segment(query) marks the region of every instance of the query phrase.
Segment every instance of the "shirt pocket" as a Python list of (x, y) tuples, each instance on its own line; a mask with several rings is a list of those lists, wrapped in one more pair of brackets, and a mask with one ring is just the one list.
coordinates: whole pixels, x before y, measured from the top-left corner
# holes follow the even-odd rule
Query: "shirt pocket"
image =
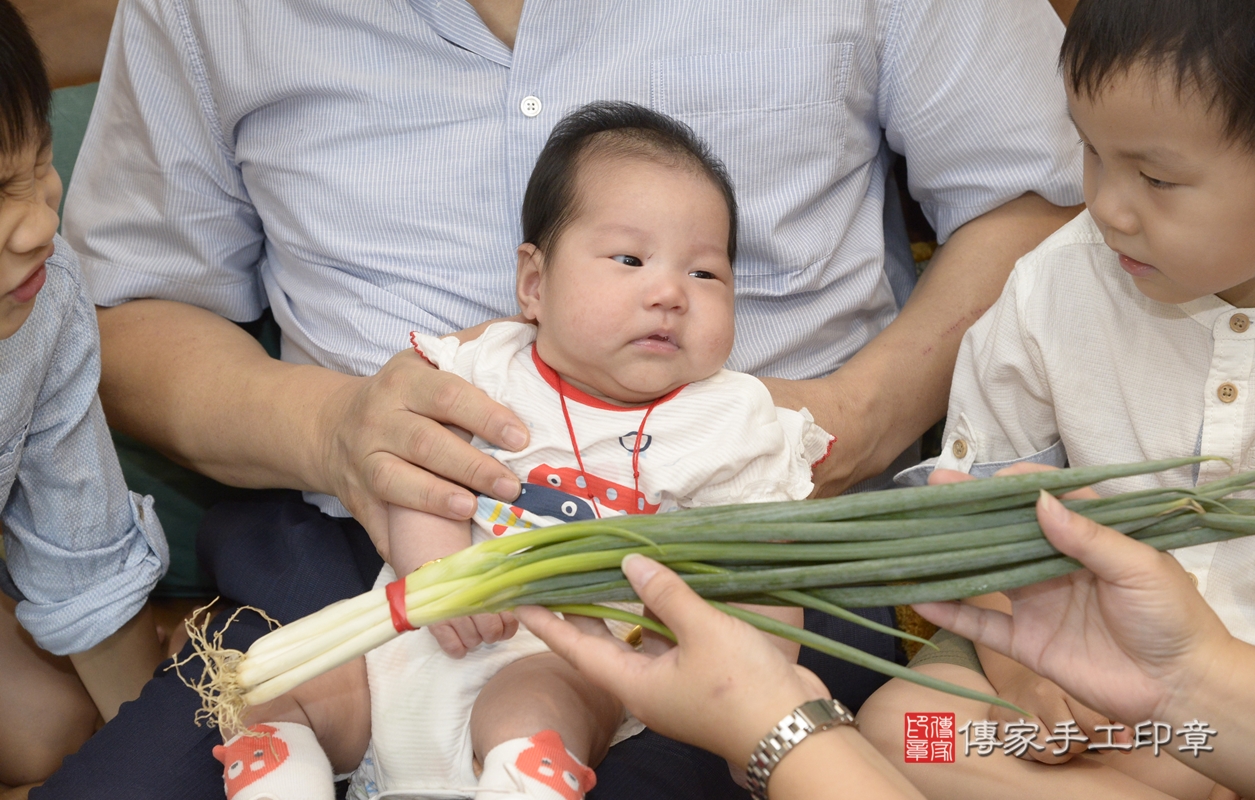
[(840, 234), (832, 229), (833, 216), (825, 206), (834, 199), (834, 188), (848, 170), (845, 148), (849, 112), (847, 95), (853, 50), (852, 43), (829, 43), (792, 48), (693, 55), (655, 60), (651, 68), (651, 102), (655, 109), (688, 123), (728, 168), (740, 206), (737, 277), (799, 271), (830, 255)]

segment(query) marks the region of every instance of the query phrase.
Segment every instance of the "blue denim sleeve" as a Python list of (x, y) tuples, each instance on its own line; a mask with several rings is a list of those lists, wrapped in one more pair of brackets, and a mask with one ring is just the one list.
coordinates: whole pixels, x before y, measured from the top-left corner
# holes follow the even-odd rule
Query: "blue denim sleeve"
[(47, 262), (48, 282), (27, 325), (34, 325), (6, 356), (16, 367), (7, 378), (25, 375), (25, 389), (35, 394), (23, 440), (15, 448), (16, 469), (3, 513), (7, 569), (23, 598), (17, 608), (17, 619), (41, 647), (57, 655), (85, 651), (109, 636), (138, 612), (169, 563), (168, 549), (151, 501), (127, 491), (97, 393), (100, 370), (99, 338), (94, 309), (84, 293), (73, 252), (59, 239), (56, 254)]

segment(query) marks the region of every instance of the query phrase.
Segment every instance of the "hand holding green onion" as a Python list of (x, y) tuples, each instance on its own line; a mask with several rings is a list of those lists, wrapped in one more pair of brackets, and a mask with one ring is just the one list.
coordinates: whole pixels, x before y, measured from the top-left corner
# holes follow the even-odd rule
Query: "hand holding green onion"
[[(1006, 701), (948, 683), (730, 603), (801, 606), (830, 613), (890, 635), (909, 635), (867, 621), (847, 609), (953, 599), (1004, 591), (1070, 574), (1081, 565), (1042, 536), (1035, 505), (1041, 491), (1063, 494), (1101, 481), (1168, 470), (1188, 470), (1198, 457), (1153, 462), (1022, 474), (961, 483), (803, 501), (702, 508), (662, 515), (617, 517), (547, 527), (484, 542), (406, 576), (402, 608), (393, 609), (382, 589), (337, 603), (260, 638), (244, 653), (203, 646), (205, 714), (222, 724), (246, 706), (264, 702), (399, 635), (391, 613), (403, 614), (415, 628), (466, 615), (502, 612), (521, 605), (542, 605), (562, 612), (621, 619), (670, 636), (659, 623), (599, 604), (638, 599), (618, 568), (626, 555), (644, 554), (676, 571), (693, 590), (717, 608), (765, 631), (882, 673), (983, 702), (1007, 705)], [(1255, 534), (1255, 501), (1231, 498), (1255, 484), (1255, 471), (1191, 488), (1155, 488), (1095, 499), (1066, 500), (1067, 507), (1161, 551)]]
[(1045, 582), (1005, 592), (1012, 599), (1012, 615), (959, 603), (916, 604), (916, 611), (934, 623), (1006, 655), (1056, 682), (1089, 706), (1131, 725), (1146, 720), (1190, 719), (1198, 712), (1179, 708), (1179, 698), (1188, 698), (1195, 685), (1205, 682), (1211, 665), (1222, 661), (1221, 654), (1235, 642), (1175, 559), (1070, 511), (1045, 492), (1037, 502), (1037, 515), (1046, 538), (1061, 552), (1089, 567)]
[[(758, 740), (788, 713), (804, 702), (831, 696), (815, 674), (791, 662), (754, 627), (711, 608), (675, 573), (650, 558), (634, 554), (624, 557), (621, 568), (639, 597), (677, 637), (677, 646), (660, 655), (647, 655), (615, 640), (584, 631), (537, 605), (516, 608), (519, 620), (594, 683), (618, 697), (642, 722), (659, 733), (718, 753), (734, 765), (745, 765)], [(920, 795), (852, 728), (845, 727), (816, 736), (780, 763), (772, 778), (772, 797), (789, 798), (849, 797), (916, 798)]]

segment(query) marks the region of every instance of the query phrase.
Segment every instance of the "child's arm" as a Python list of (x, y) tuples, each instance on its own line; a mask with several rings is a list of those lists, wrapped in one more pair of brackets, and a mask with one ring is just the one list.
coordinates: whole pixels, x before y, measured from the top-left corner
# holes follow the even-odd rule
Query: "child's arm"
[[(405, 576), (429, 562), (452, 554), (471, 545), (470, 521), (460, 521), (390, 504), (388, 516), (389, 561), (398, 576)], [(517, 630), (517, 622), (509, 612), (498, 614), (482, 614), (450, 620), (429, 626), (430, 631), (445, 652), (451, 657), (460, 658), (477, 645), (511, 638)]]

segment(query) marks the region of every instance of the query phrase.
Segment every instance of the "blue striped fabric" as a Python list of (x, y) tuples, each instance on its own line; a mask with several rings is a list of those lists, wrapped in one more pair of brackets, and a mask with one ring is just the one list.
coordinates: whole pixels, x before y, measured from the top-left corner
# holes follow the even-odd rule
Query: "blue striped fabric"
[[(1080, 203), (1080, 155), (1055, 63), (1063, 28), (1044, 0), (526, 0), (514, 52), (492, 36), (465, 0), (122, 0), (95, 111), (69, 193), (64, 230), (80, 254), (95, 301), (106, 306), (144, 296), (199, 304), (237, 321), (255, 319), (268, 304), (283, 331), (283, 358), (368, 375), (404, 346), (410, 329), (439, 334), (515, 312), (514, 277), (521, 199), (532, 165), (552, 126), (567, 112), (594, 99), (623, 99), (645, 104), (689, 123), (728, 165), (744, 211), (737, 270), (737, 342), (728, 367), (761, 375), (808, 378), (831, 373), (894, 318), (910, 266), (901, 254), (886, 264), (884, 197), (892, 151), (908, 157), (911, 189), (943, 239), (964, 222), (1030, 190), (1060, 205)], [(540, 113), (528, 116), (520, 104), (538, 98)]]

